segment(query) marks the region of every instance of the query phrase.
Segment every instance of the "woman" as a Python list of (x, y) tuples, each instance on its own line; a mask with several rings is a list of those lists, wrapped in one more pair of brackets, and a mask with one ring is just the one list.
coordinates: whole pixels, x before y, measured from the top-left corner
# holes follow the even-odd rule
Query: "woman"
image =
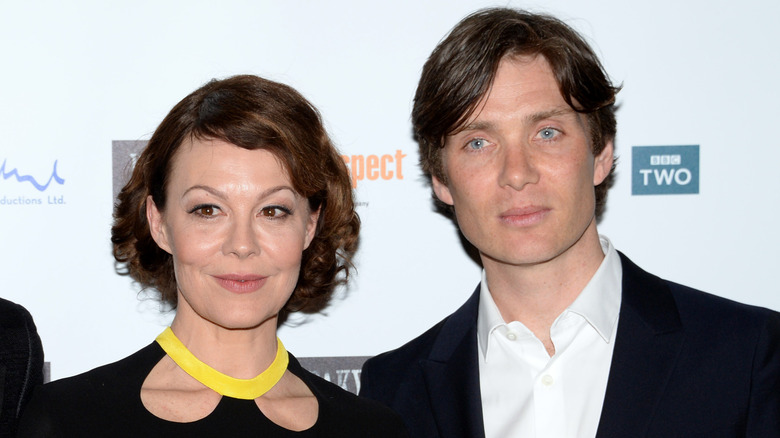
[(158, 127), (137, 162), (130, 180), (119, 195), (112, 235), (115, 258), (140, 285), (160, 291), (161, 300), (177, 308), (173, 323), (152, 344), (122, 361), (44, 386), (34, 397), (24, 417), (20, 436), (291, 436), (386, 437), (407, 436), (399, 418), (384, 407), (355, 396), (305, 371), (276, 337), (277, 324), (288, 312), (320, 310), (327, 302), (335, 286), (344, 281), (356, 246), (359, 226), (346, 167), (327, 136), (316, 109), (291, 87), (252, 76), (238, 76), (206, 84), (176, 105)]

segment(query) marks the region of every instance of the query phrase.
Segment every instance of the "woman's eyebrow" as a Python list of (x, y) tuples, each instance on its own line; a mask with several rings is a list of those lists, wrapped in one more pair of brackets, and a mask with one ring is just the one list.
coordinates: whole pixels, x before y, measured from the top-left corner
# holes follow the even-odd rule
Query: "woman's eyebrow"
[[(189, 192), (197, 190), (203, 190), (213, 195), (218, 198), (225, 200), (229, 198), (228, 194), (208, 185), (197, 184), (188, 188), (182, 195), (182, 197), (186, 196)], [(295, 190), (290, 185), (279, 185), (277, 186), (271, 187), (261, 192), (257, 197), (257, 199), (261, 199), (279, 191), (288, 190), (296, 194)]]

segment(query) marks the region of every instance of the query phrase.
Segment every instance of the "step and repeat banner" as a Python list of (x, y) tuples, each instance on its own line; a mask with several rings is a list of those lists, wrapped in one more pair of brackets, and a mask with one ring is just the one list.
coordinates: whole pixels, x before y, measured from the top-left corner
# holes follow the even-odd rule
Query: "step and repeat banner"
[[(249, 73), (292, 85), (318, 107), (351, 172), (363, 226), (355, 276), (322, 314), (293, 316), (279, 332), (287, 347), (323, 376), (357, 391), (361, 360), (407, 342), (461, 305), (479, 282), (480, 268), (468, 255), (452, 222), (434, 212), (429, 189), (421, 175), (409, 115), (420, 70), (431, 50), (456, 22), (476, 9), (497, 4), (486, 1), (378, 1), (336, 0), (332, 1), (265, 1), (67, 2), (0, 2), (0, 226), (0, 296), (26, 306), (38, 325), (52, 379), (66, 377), (124, 357), (152, 341), (174, 317), (127, 278), (116, 274), (109, 237), (114, 196), (126, 177), (128, 165), (174, 103), (210, 79)], [(780, 58), (778, 54), (780, 3), (772, 1), (710, 2), (701, 0), (648, 2), (551, 0), (534, 2), (512, 1), (499, 4), (552, 13), (570, 23), (592, 42), (613, 80), (624, 87), (618, 98), (617, 176), (600, 229), (621, 250), (649, 272), (728, 298), (780, 310), (780, 289), (775, 275), (780, 265), (780, 176), (780, 137), (775, 133), (780, 97)]]

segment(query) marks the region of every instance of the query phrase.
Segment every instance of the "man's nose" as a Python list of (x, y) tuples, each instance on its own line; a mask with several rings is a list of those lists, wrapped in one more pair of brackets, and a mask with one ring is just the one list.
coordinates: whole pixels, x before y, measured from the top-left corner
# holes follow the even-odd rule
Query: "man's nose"
[(517, 190), (522, 190), (526, 184), (538, 182), (539, 176), (535, 160), (528, 146), (519, 142), (506, 145), (503, 150), (502, 162), (499, 169), (499, 185), (502, 187), (508, 186)]

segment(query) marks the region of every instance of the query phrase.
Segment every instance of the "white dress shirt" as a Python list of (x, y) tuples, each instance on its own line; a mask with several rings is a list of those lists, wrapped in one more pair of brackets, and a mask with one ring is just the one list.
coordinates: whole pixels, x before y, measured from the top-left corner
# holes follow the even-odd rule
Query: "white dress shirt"
[(478, 319), (479, 364), (481, 398), (486, 438), (528, 437), (549, 438), (584, 438), (595, 437), (605, 394), (612, 356), (621, 300), (622, 268), (618, 254), (608, 239), (600, 235), (600, 241), (605, 257), (597, 271), (573, 303), (557, 317), (549, 330), (556, 353), (550, 358), (543, 344), (528, 328), (518, 321), (505, 323), (490, 293), (484, 271), (482, 277)]

